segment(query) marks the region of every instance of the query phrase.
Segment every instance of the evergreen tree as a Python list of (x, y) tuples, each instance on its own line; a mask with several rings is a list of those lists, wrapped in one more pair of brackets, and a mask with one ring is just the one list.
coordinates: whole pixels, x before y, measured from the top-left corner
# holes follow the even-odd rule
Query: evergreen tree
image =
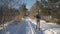
[(20, 10), (20, 14), (23, 18), (26, 14), (26, 10), (27, 11), (25, 3), (24, 5), (23, 3), (20, 7), (19, 12)]

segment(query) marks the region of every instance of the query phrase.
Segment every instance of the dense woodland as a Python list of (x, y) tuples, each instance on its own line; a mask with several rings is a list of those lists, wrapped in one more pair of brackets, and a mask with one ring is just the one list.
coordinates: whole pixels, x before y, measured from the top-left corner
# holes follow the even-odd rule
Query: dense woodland
[[(13, 3), (16, 1), (14, 0), (1, 0), (0, 3), (1, 3), (0, 8), (0, 24), (6, 23), (6, 22), (14, 20), (14, 21), (18, 21), (22, 19), (20, 18), (23, 18), (25, 14), (26, 9), (27, 11), (25, 4), (23, 4), (19, 5), (19, 9), (12, 8), (18, 3)], [(3, 3), (3, 4), (2, 5), (2, 3)], [(9, 6), (9, 4), (10, 4), (10, 5)], [(13, 4), (13, 5), (12, 6), (12, 4)]]
[(58, 0), (47, 0), (49, 1), (45, 1), (39, 2), (41, 1), (36, 1), (36, 3), (31, 7), (30, 12), (30, 14), (31, 12), (30, 17), (35, 18), (34, 16), (36, 16), (37, 11), (40, 10), (40, 13), (41, 19), (46, 20), (48, 22), (52, 22), (60, 24), (60, 1)]
[[(54, 22), (60, 24), (60, 1), (58, 0), (49, 0), (47, 1), (43, 1), (39, 2), (41, 1), (36, 1), (35, 5), (34, 3), (33, 6), (29, 9), (29, 13), (28, 16), (33, 19), (35, 18), (37, 11), (41, 11), (40, 12), (41, 19), (46, 20), (48, 22)], [(22, 17), (23, 19), (24, 15), (25, 17), (28, 10), (26, 7), (26, 3), (25, 5), (24, 3), (19, 6), (19, 9), (12, 8), (14, 5), (13, 6), (10, 4), (10, 8), (9, 5), (8, 7), (9, 3), (14, 3), (12, 2), (15, 0), (10, 0), (12, 1), (9, 0), (10, 1), (9, 2), (5, 2), (8, 0), (5, 1), (1, 2), (5, 4), (4, 5), (0, 5), (0, 24), (5, 23), (12, 20), (18, 21), (21, 20)]]

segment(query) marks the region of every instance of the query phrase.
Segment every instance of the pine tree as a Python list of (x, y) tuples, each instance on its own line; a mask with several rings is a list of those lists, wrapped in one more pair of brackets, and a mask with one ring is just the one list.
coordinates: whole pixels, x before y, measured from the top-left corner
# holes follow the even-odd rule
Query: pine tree
[(19, 12), (20, 10), (20, 14), (23, 18), (26, 14), (26, 10), (27, 11), (25, 3), (24, 5), (23, 3), (20, 7)]

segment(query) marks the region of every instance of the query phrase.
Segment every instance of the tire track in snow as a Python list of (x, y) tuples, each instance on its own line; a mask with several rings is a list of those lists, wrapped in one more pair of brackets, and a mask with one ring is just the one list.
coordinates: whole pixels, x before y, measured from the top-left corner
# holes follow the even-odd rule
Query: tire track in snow
[[(32, 22), (29, 20), (27, 20), (28, 25), (29, 25), (31, 30), (31, 34), (44, 34), (42, 30), (40, 31), (36, 30), (34, 26), (36, 25), (33, 26)], [(29, 34), (29, 33), (28, 32), (28, 34)]]
[(30, 23), (30, 21), (27, 22), (30, 27), (31, 31), (31, 34), (35, 34), (36, 32), (35, 33), (34, 29)]

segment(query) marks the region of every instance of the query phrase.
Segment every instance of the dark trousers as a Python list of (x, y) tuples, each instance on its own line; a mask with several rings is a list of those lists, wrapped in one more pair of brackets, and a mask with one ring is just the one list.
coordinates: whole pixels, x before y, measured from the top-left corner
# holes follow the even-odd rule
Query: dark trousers
[(40, 29), (40, 19), (37, 19), (37, 23), (36, 27), (39, 31)]

